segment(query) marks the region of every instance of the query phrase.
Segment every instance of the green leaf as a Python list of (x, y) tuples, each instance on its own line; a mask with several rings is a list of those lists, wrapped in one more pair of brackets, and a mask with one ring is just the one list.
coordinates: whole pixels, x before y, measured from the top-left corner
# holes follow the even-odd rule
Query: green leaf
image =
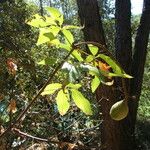
[(125, 100), (121, 100), (119, 101), (112, 105), (112, 106), (110, 110), (110, 114), (111, 118), (117, 121), (124, 119), (128, 114), (129, 110), (127, 102)]
[(94, 60), (94, 56), (93, 55), (89, 55), (87, 56), (85, 61), (88, 62), (92, 62)]
[(49, 46), (56, 46), (56, 48), (59, 48), (60, 46), (60, 41), (57, 39), (53, 39), (55, 40), (52, 40), (49, 42), (48, 43)]
[(47, 30), (55, 36), (58, 35), (58, 34), (61, 29), (60, 27), (56, 26), (51, 26), (51, 27), (47, 29)]
[(50, 14), (53, 19), (58, 21), (60, 26), (62, 25), (63, 21), (63, 16), (58, 9), (51, 7), (47, 7), (46, 9)]
[(26, 23), (31, 26), (35, 27), (39, 27), (37, 28), (42, 27), (46, 27), (48, 24), (45, 19), (41, 16), (37, 14), (32, 17), (34, 17), (31, 21), (27, 21)]
[(113, 73), (109, 72), (111, 73), (108, 73), (108, 76), (115, 77), (120, 77), (129, 78), (133, 78), (133, 77), (125, 73), (121, 74), (117, 74)]
[(64, 50), (70, 51), (71, 50), (71, 46), (67, 44), (61, 43), (59, 44), (59, 48), (66, 49)]
[(92, 111), (90, 102), (82, 95), (82, 93), (75, 89), (71, 89), (71, 94), (74, 101), (78, 108), (80, 108), (84, 113), (88, 115), (92, 115), (94, 113)]
[(82, 63), (83, 59), (81, 55), (81, 53), (79, 53), (78, 49), (75, 49), (72, 54), (80, 63), (81, 61)]
[(100, 84), (100, 79), (96, 76), (95, 76), (92, 81), (91, 84), (91, 88), (93, 93), (94, 93), (96, 89), (97, 89)]
[(56, 100), (57, 105), (59, 113), (62, 115), (65, 115), (68, 110), (70, 106), (69, 101), (69, 95), (64, 93), (63, 90), (60, 90), (57, 95)]
[(68, 87), (74, 89), (78, 89), (83, 85), (79, 84), (76, 84), (70, 83), (65, 87)]
[(61, 88), (62, 88), (62, 84), (58, 83), (54, 83), (47, 85), (43, 92), (41, 94), (42, 96), (45, 95), (53, 94), (55, 91)]
[(37, 63), (40, 65), (53, 65), (56, 61), (56, 59), (54, 58), (45, 58), (45, 59)]
[(98, 68), (92, 66), (88, 66), (89, 74), (94, 75), (98, 77), (100, 76), (100, 72), (99, 72)]
[(91, 44), (88, 44), (88, 47), (91, 53), (95, 56), (98, 52), (98, 47), (95, 46)]
[(47, 42), (52, 40), (55, 39), (54, 35), (50, 32), (47, 30), (49, 29), (43, 28), (40, 29), (39, 37), (37, 43), (37, 45), (40, 45)]
[(64, 35), (67, 43), (71, 44), (70, 45), (74, 42), (74, 38), (72, 34), (69, 30), (62, 30), (62, 32)]
[(113, 60), (108, 56), (107, 56), (103, 54), (100, 54), (97, 56), (104, 60), (107, 64), (109, 64), (113, 70), (114, 73), (109, 73), (110, 76), (117, 76), (127, 78), (131, 78), (133, 77), (125, 73), (125, 71)]
[(72, 25), (66, 25), (62, 28), (65, 29), (82, 29), (83, 27), (76, 26)]

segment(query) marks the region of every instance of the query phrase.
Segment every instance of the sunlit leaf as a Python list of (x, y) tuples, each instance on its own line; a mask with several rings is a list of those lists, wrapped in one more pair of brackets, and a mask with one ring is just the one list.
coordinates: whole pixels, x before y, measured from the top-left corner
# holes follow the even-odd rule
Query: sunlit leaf
[(37, 63), (40, 65), (53, 65), (56, 61), (56, 59), (54, 58), (45, 58), (45, 59)]
[(69, 95), (64, 93), (63, 90), (60, 90), (57, 95), (56, 100), (58, 110), (61, 115), (65, 115), (68, 110), (70, 106), (69, 101)]
[(54, 92), (62, 87), (62, 84), (58, 83), (51, 83), (53, 84), (48, 84), (44, 90), (41, 94), (42, 95), (47, 95), (55, 93)]
[(67, 43), (71, 44), (70, 45), (74, 42), (74, 38), (72, 34), (69, 30), (64, 30), (66, 29), (62, 30), (62, 32), (64, 35)]
[(83, 85), (79, 84), (76, 84), (70, 83), (65, 87), (68, 87), (74, 89), (78, 89)]
[(133, 78), (133, 77), (125, 73), (121, 74), (117, 74), (113, 73), (110, 72), (109, 74), (108, 72), (108, 76), (113, 77), (120, 77), (129, 78)]
[(45, 21), (47, 20), (44, 20), (44, 18), (38, 14), (34, 15), (32, 20), (31, 21), (27, 21), (26, 23), (31, 26), (35, 27), (39, 27), (37, 28), (41, 27), (45, 27), (49, 24)]
[(59, 47), (68, 51), (72, 50), (71, 49), (71, 46), (67, 44), (61, 43), (60, 42)]
[(52, 40), (48, 42), (48, 46), (56, 46), (56, 48), (59, 48), (60, 46), (60, 41), (57, 39), (53, 39), (55, 40)]
[(108, 65), (109, 63), (109, 67), (110, 65), (111, 67), (113, 70), (113, 71), (116, 75), (114, 76), (118, 76), (126, 78), (133, 78), (131, 76), (126, 74), (124, 70), (113, 60), (108, 56), (107, 56), (103, 54), (100, 54), (97, 56), (104, 60)]
[(88, 115), (92, 115), (94, 113), (92, 111), (90, 102), (82, 95), (82, 93), (75, 89), (71, 89), (71, 93), (73, 94), (71, 94), (74, 101), (78, 108), (80, 108), (84, 113)]
[(91, 86), (92, 92), (94, 93), (96, 89), (97, 89), (100, 84), (100, 79), (96, 76), (92, 79)]
[(72, 54), (79, 62), (83, 61), (83, 59), (81, 55), (81, 53), (79, 53), (79, 52), (76, 48), (72, 53)]
[(89, 55), (87, 56), (85, 61), (88, 62), (90, 62), (94, 60), (94, 56), (93, 55)]
[(51, 17), (58, 21), (60, 26), (61, 24), (62, 26), (63, 20), (63, 16), (59, 10), (55, 8), (51, 7), (47, 7), (46, 10), (50, 13)]
[[(56, 26), (52, 26), (46, 29), (55, 36), (58, 35), (58, 34), (61, 29), (60, 27)], [(46, 32), (45, 34), (47, 34)]]
[(52, 40), (55, 39), (54, 35), (50, 32), (47, 30), (49, 29), (43, 28), (40, 29), (39, 37), (37, 43), (37, 45), (40, 45), (47, 42)]
[(83, 27), (76, 26), (72, 25), (66, 25), (62, 28), (65, 29), (82, 29)]
[(98, 52), (98, 47), (95, 46), (91, 44), (88, 44), (88, 47), (90, 51), (93, 55), (96, 55)]
[(100, 76), (100, 74), (99, 70), (95, 67), (90, 66), (88, 67), (89, 73), (89, 74), (94, 75), (98, 77)]
[(110, 114), (111, 118), (117, 121), (119, 121), (125, 118), (126, 117), (127, 117), (129, 110), (127, 102), (125, 100), (121, 100), (112, 105), (111, 109), (110, 110)]

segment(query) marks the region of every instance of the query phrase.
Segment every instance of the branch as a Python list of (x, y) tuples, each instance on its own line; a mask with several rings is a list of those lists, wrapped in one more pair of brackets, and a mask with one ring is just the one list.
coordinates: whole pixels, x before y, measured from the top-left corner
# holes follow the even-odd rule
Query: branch
[[(100, 50), (100, 52), (104, 53), (110, 57), (111, 57), (112, 60), (121, 68), (122, 68), (121, 64), (117, 61), (110, 51), (105, 47), (106, 46), (99, 43), (91, 41), (85, 41), (87, 42), (82, 42), (74, 44), (76, 47), (80, 46), (84, 44), (91, 44), (97, 46)], [(129, 98), (129, 94), (127, 89), (126, 82), (124, 78), (121, 78), (122, 85), (124, 93), (125, 99), (126, 103), (127, 102)]]
[(56, 141), (49, 139), (45, 139), (30, 135), (19, 130), (20, 129), (12, 128), (12, 132), (13, 131), (18, 135), (22, 137), (31, 138), (35, 140), (43, 142), (47, 142), (51, 143), (56, 144), (61, 147), (64, 147), (66, 144), (69, 148), (70, 147), (74, 148), (78, 146), (75, 144), (73, 144), (69, 142)]
[(19, 124), (19, 122), (23, 117), (29, 109), (41, 94), (44, 90), (46, 86), (50, 83), (55, 75), (62, 66), (64, 63), (68, 58), (74, 50), (74, 46), (72, 46), (72, 48), (70, 52), (66, 56), (58, 65), (55, 69), (50, 75), (47, 81), (39, 91), (36, 96), (32, 99), (28, 106), (23, 110), (14, 123), (5, 130), (0, 136), (1, 139), (5, 134), (11, 130), (11, 128), (13, 128), (18, 122)]

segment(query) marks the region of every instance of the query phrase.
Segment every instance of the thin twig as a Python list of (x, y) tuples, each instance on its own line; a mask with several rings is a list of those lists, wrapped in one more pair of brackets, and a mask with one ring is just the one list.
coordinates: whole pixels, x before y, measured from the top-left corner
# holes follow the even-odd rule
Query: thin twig
[[(16, 128), (12, 128), (12, 131), (15, 131), (13, 132), (22, 137), (26, 137), (31, 138), (38, 141), (47, 142), (50, 140), (46, 139), (45, 139), (34, 136), (28, 134), (23, 132)], [(54, 142), (57, 144), (59, 142)]]
[(61, 146), (61, 144), (63, 148), (63, 145), (67, 145), (69, 146), (70, 144), (74, 147), (77, 147), (76, 143), (78, 142), (75, 143), (73, 144), (69, 142), (57, 141), (56, 141), (49, 139), (45, 139), (30, 135), (26, 133), (19, 130), (20, 129), (12, 128), (12, 132), (13, 130), (14, 132), (15, 133), (22, 137), (31, 138), (38, 141), (50, 143), (57, 144), (59, 146)]
[(13, 128), (18, 122), (19, 124), (19, 122), (23, 117), (29, 109), (41, 94), (44, 90), (46, 86), (50, 83), (55, 75), (62, 66), (64, 63), (68, 58), (74, 50), (74, 48), (72, 48), (70, 52), (66, 56), (58, 65), (55, 69), (50, 75), (47, 81), (39, 91), (37, 94), (31, 101), (28, 105), (21, 113), (13, 124), (6, 129), (0, 136), (1, 139), (7, 132), (11, 130), (11, 128)]
[[(85, 42), (81, 42), (74, 44), (76, 47), (80, 46), (84, 44), (90, 44), (94, 45), (103, 50), (104, 51), (100, 51), (100, 52), (104, 52), (105, 53), (110, 57), (111, 57), (112, 60), (121, 68), (122, 68), (121, 65), (112, 54), (105, 46), (99, 43), (91, 41), (87, 41)], [(124, 78), (121, 78), (122, 85), (124, 93), (126, 103), (128, 101), (129, 97), (128, 91), (126, 86), (126, 82)]]

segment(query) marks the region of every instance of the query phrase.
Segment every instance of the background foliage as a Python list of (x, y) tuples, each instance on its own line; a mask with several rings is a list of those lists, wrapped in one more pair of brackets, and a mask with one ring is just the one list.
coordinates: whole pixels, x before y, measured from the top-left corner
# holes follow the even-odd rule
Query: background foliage
[[(30, 20), (34, 14), (38, 12), (41, 13), (41, 8), (40, 1), (34, 1), (34, 3), (29, 2), (27, 3), (21, 0), (16, 0), (16, 1), (0, 3), (0, 77), (0, 119), (1, 131), (4, 126), (8, 126), (10, 120), (15, 119), (16, 117), (30, 101), (33, 96), (40, 88), (46, 80), (48, 75), (55, 67), (51, 61), (49, 65), (42, 66), (37, 64), (39, 62), (44, 58), (51, 58), (58, 62), (62, 59), (65, 53), (60, 53), (58, 50), (47, 45), (43, 45), (37, 46), (36, 43), (39, 33), (38, 29), (33, 28), (26, 24), (26, 20)], [(28, 112), (21, 124), (20, 129), (26, 133), (39, 137), (45, 138), (50, 137), (50, 139), (54, 141), (58, 139), (63, 142), (67, 141), (72, 142), (76, 141), (82, 147), (84, 146), (89, 148), (100, 147), (100, 143), (98, 143), (100, 137), (99, 126), (101, 124), (99, 108), (93, 94), (90, 94), (90, 89), (86, 79), (82, 80), (86, 87), (86, 88), (81, 89), (88, 99), (92, 99), (92, 106), (94, 109), (94, 116), (87, 117), (74, 106), (70, 110), (64, 117), (60, 116), (56, 107), (54, 95), (50, 96), (40, 97), (35, 105)], [(149, 61), (150, 55), (149, 53), (145, 68), (144, 81), (140, 104), (138, 113), (139, 121), (137, 125), (137, 141), (139, 141), (139, 147), (146, 150), (150, 149), (149, 138), (150, 137), (147, 133), (150, 116), (150, 103), (149, 101), (150, 95), (149, 89), (150, 65)], [(110, 15), (114, 13), (114, 7), (109, 0), (99, 1), (100, 10), (103, 15), (103, 19), (108, 47), (113, 53), (114, 43), (114, 32), (115, 25), (113, 16)], [(50, 6), (58, 8), (61, 10), (65, 18), (65, 24), (70, 24), (79, 25), (79, 21), (77, 13), (77, 8), (75, 0), (57, 0), (53, 1), (43, 0), (43, 6)], [(62, 146), (49, 142), (47, 143), (39, 142), (12, 134), (9, 138), (6, 139), (8, 149), (26, 149), (36, 147), (41, 147), (51, 149), (57, 149)], [(11, 58), (16, 65), (18, 69), (16, 73), (12, 74), (9, 69), (7, 62), (8, 58)], [(16, 102), (17, 111), (12, 115), (8, 112), (9, 105), (12, 99)], [(132, 24), (133, 35), (136, 32), (139, 16), (133, 16)], [(55, 82), (63, 81), (65, 74), (60, 73), (55, 78)], [(72, 32), (78, 41), (82, 39), (82, 34), (79, 30), (78, 32)], [(82, 76), (78, 79), (82, 78)]]

